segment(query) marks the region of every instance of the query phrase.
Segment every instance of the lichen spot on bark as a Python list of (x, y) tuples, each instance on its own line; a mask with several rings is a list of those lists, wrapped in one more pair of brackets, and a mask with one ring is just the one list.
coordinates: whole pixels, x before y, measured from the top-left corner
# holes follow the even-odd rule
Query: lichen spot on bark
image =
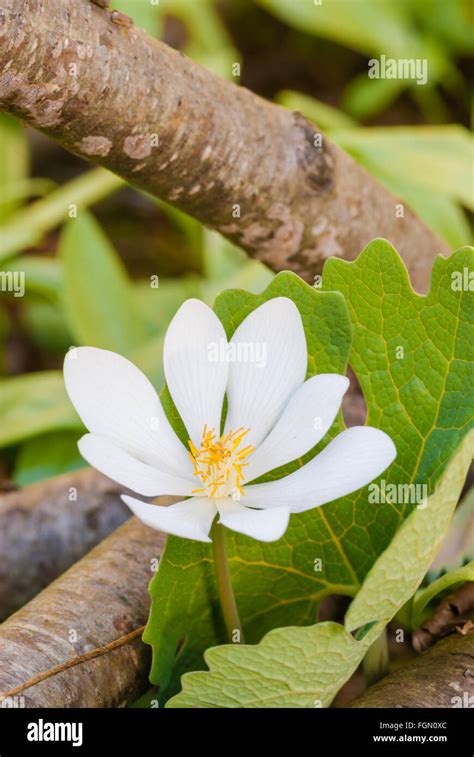
[(112, 146), (112, 142), (107, 138), (103, 136), (88, 136), (83, 138), (80, 142), (76, 144), (79, 150), (86, 155), (91, 156), (99, 156), (104, 157), (108, 155)]
[(134, 160), (141, 160), (151, 154), (152, 146), (151, 137), (148, 135), (140, 135), (130, 136), (125, 139), (123, 148), (128, 157)]

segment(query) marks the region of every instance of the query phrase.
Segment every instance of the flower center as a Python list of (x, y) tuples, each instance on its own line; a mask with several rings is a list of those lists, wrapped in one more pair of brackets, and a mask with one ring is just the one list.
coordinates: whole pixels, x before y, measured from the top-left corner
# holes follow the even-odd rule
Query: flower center
[(229, 496), (237, 500), (244, 495), (242, 484), (244, 478), (242, 469), (247, 463), (243, 462), (255, 448), (248, 445), (242, 448), (241, 442), (250, 429), (239, 428), (235, 433), (231, 430), (218, 439), (213, 428), (209, 429), (204, 425), (201, 444), (199, 450), (189, 439), (190, 455), (194, 468), (194, 473), (200, 480), (202, 484), (201, 488), (193, 490), (192, 494), (201, 494), (213, 498), (219, 498)]

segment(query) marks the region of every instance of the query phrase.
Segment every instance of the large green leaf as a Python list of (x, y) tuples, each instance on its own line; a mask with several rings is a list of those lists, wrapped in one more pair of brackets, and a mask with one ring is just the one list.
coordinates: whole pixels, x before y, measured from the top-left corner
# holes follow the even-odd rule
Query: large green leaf
[(65, 226), (60, 243), (60, 254), (63, 264), (63, 306), (71, 329), (78, 343), (117, 351), (126, 355), (146, 341), (147, 333), (145, 325), (138, 312), (132, 288), (120, 259), (97, 223), (87, 211), (82, 211), (77, 218), (71, 219)]
[(257, 645), (223, 645), (206, 650), (204, 657), (210, 672), (195, 672), (185, 674), (182, 679), (183, 691), (168, 701), (166, 706), (172, 708), (212, 707), (219, 708), (312, 708), (329, 706), (336, 693), (355, 670), (380, 629), (375, 629), (360, 642), (353, 638), (341, 625), (331, 622), (324, 622), (313, 626), (280, 628), (272, 630)]
[[(462, 248), (445, 260), (440, 255), (434, 263), (430, 292), (424, 297), (413, 292), (406, 269), (392, 246), (384, 240), (374, 240), (353, 263), (332, 259), (328, 260), (324, 271), (323, 288), (339, 290), (345, 295), (354, 325), (354, 339), (350, 362), (358, 377), (368, 406), (368, 423), (382, 428), (396, 440), (398, 456), (391, 469), (391, 478), (408, 484), (411, 480), (432, 489), (447, 461), (474, 422), (474, 300), (471, 293), (465, 286), (465, 275), (474, 270), (474, 249), (468, 247)], [(463, 290), (457, 290), (459, 275)]]
[[(434, 267), (432, 291), (426, 298), (413, 293), (403, 263), (388, 242), (376, 240), (351, 264), (334, 259), (328, 261), (324, 275), (324, 288), (341, 291), (347, 298), (355, 330), (351, 362), (361, 384), (368, 408), (368, 423), (386, 431), (397, 444), (398, 458), (384, 476), (388, 484), (425, 483), (430, 492), (472, 421), (472, 381), (469, 364), (472, 315), (469, 292), (452, 290), (452, 273), (472, 265), (472, 251), (463, 248), (447, 260), (439, 259)], [(317, 509), (293, 517), (285, 537), (275, 544), (263, 544), (229, 532), (227, 542), (232, 576), (247, 641), (256, 642), (270, 629), (284, 625), (305, 625), (315, 621), (319, 599), (333, 592), (353, 596), (380, 553), (385, 549), (411, 506), (406, 501), (369, 504), (367, 487), (360, 492)], [(144, 639), (153, 646), (152, 681), (166, 689), (172, 675), (171, 691), (175, 690), (179, 673), (202, 667), (203, 649), (223, 640), (223, 631), (216, 598), (211, 553), (207, 546), (170, 537), (160, 568), (150, 587), (154, 603)], [(251, 309), (278, 293), (291, 297), (299, 308), (305, 325), (309, 355), (308, 375), (323, 371), (344, 372), (350, 333), (343, 305), (337, 294), (313, 291), (291, 274), (280, 274), (260, 298), (236, 291), (223, 292), (215, 307), (229, 335)], [(182, 645), (173, 673), (173, 656), (179, 641)], [(404, 358), (399, 360), (399, 347), (404, 346)], [(317, 572), (316, 561), (322, 560), (321, 572)]]
[[(458, 500), (473, 453), (474, 432), (470, 432), (453, 456), (433, 495), (427, 499), (427, 508), (415, 510), (404, 522), (386, 551), (378, 558), (346, 615), (345, 629), (336, 623), (328, 622), (305, 628), (284, 628), (270, 631), (257, 646), (227, 645), (207, 650), (204, 657), (210, 672), (187, 673), (182, 680), (183, 691), (168, 702), (168, 707), (312, 707), (329, 705), (339, 689), (356, 669), (369, 647), (400, 607), (406, 603), (420, 583), (440, 543)], [(370, 628), (360, 641), (353, 638), (349, 631), (371, 624)]]

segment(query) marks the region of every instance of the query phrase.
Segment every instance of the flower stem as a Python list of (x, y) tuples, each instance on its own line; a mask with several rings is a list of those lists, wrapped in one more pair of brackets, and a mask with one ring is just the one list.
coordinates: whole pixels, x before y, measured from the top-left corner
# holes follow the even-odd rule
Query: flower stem
[(224, 526), (218, 523), (216, 518), (213, 524), (211, 532), (214, 561), (218, 591), (228, 638), (231, 643), (235, 641), (234, 635), (237, 630), (239, 643), (244, 643), (244, 637), (233, 590), (226, 553), (225, 531)]
[(388, 671), (389, 656), (388, 652), (387, 633), (385, 628), (383, 633), (369, 648), (364, 658), (363, 665), (364, 676), (367, 687), (371, 686), (386, 675)]

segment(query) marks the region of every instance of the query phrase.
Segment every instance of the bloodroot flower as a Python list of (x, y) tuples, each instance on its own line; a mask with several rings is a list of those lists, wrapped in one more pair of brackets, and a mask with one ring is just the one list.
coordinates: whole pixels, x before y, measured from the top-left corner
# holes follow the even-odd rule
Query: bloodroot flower
[(164, 370), (168, 389), (187, 431), (189, 449), (185, 448), (172, 428), (152, 384), (131, 362), (112, 352), (86, 347), (75, 349), (66, 357), (64, 371), (68, 395), (89, 431), (79, 442), (80, 453), (92, 466), (120, 484), (147, 498), (174, 494), (184, 499), (168, 508), (123, 495), (124, 501), (146, 525), (182, 537), (207, 542), (214, 519), (233, 530), (265, 542), (277, 540), (285, 533), (291, 513), (303, 512), (355, 491), (382, 473), (397, 454), (392, 440), (381, 430), (364, 426), (347, 429), (330, 441), (323, 451), (293, 473), (267, 483), (251, 483), (264, 474), (302, 457), (322, 439), (333, 423), (349, 383), (346, 377), (335, 374), (319, 374), (305, 381), (308, 356), (303, 326), (298, 310), (290, 299), (280, 297), (267, 301), (245, 318), (228, 343), (222, 323), (208, 306), (194, 299), (185, 302), (171, 321), (164, 344)]

